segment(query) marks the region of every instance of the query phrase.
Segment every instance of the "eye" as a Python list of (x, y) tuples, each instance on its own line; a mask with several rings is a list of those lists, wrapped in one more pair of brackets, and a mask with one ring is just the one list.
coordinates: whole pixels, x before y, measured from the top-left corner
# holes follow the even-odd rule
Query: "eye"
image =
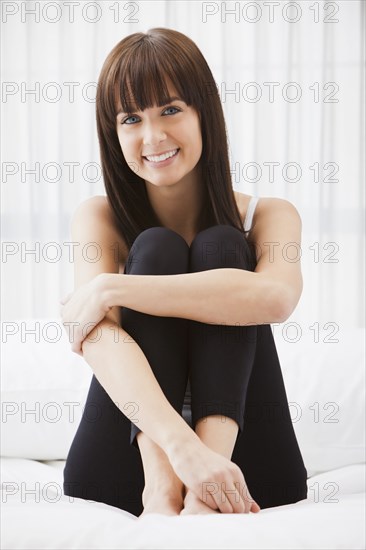
[(172, 109), (178, 112), (181, 110), (175, 107), (171, 106), (169, 107), (165, 110)]
[[(129, 115), (131, 116), (127, 117), (121, 121), (121, 124), (133, 125), (135, 123), (126, 122), (129, 120), (135, 118), (140, 118), (136, 115)], [(174, 113), (177, 112), (180, 112), (180, 109), (172, 106), (170, 106), (166, 108), (164, 112), (169, 111), (167, 110), (172, 109), (175, 111), (175, 112), (171, 113), (172, 114), (176, 114)]]
[(130, 123), (127, 123), (127, 121), (134, 118), (139, 118), (135, 115), (132, 115), (126, 118), (121, 121), (121, 124), (125, 124), (130, 125)]

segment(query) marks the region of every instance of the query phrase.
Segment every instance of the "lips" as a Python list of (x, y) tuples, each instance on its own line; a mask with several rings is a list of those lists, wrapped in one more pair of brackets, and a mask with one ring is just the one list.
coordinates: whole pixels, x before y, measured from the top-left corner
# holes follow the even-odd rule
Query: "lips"
[(144, 161), (150, 168), (155, 169), (161, 169), (174, 163), (176, 158), (179, 156), (180, 149), (178, 148), (174, 150), (170, 150), (176, 152), (169, 154), (171, 155), (163, 155), (163, 159), (161, 160), (149, 160), (148, 158), (142, 157)]
[(169, 159), (165, 159), (160, 161), (153, 161), (148, 159), (147, 157), (159, 157), (159, 156), (174, 152), (174, 154), (170, 157), (167, 158), (173, 158), (180, 150), (180, 148), (175, 148), (177, 149), (172, 149), (167, 151), (156, 154), (154, 154), (143, 156), (147, 161), (152, 162), (157, 162), (155, 163), (163, 162)]
[(149, 157), (148, 156), (152, 157), (153, 156), (161, 156), (161, 155), (169, 153), (175, 151), (179, 151), (179, 148), (174, 148), (169, 150), (157, 153), (153, 153), (145, 155), (142, 156), (145, 158)]

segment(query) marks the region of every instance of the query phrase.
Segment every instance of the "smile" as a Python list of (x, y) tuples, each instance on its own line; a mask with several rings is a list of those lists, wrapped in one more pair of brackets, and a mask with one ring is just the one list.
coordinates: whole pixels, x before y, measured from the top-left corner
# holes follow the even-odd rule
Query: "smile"
[(180, 148), (173, 150), (158, 156), (149, 156), (143, 157), (149, 164), (154, 165), (166, 165), (170, 159), (176, 157), (179, 152)]

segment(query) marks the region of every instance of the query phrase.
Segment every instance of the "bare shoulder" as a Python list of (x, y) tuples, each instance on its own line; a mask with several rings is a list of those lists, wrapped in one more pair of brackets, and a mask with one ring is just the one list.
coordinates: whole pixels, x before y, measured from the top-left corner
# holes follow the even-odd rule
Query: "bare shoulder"
[[(252, 230), (253, 236), (257, 227), (264, 224), (271, 218), (285, 214), (286, 214), (286, 217), (292, 217), (293, 220), (297, 220), (301, 225), (301, 218), (295, 206), (289, 201), (285, 199), (274, 197), (258, 197), (258, 201), (253, 215)], [(252, 196), (240, 192), (234, 191), (235, 196), (239, 211), (241, 215), (242, 221), (244, 223), (250, 200), (251, 200)]]
[(88, 198), (78, 205), (72, 217), (71, 224), (71, 228), (88, 233), (91, 241), (99, 243), (107, 244), (115, 250), (118, 256), (119, 262), (123, 267), (128, 254), (128, 249), (125, 241), (120, 234), (116, 226), (112, 212), (106, 196), (99, 195)]
[[(74, 286), (75, 290), (80, 286), (87, 283), (99, 275), (107, 273), (117, 274), (123, 272), (124, 244), (116, 228), (111, 210), (108, 203), (107, 197), (99, 196), (94, 196), (80, 203), (73, 214), (70, 226), (72, 239), (74, 244)], [(113, 306), (105, 317), (119, 325), (121, 321), (121, 312), (119, 306)]]
[(301, 218), (297, 209), (293, 203), (286, 199), (275, 197), (260, 197), (257, 204), (253, 218), (253, 237), (261, 229), (273, 224), (280, 223), (285, 227), (301, 230)]
[(78, 219), (81, 217), (85, 217), (90, 219), (94, 222), (109, 221), (109, 226), (112, 219), (110, 209), (108, 202), (107, 197), (100, 195), (96, 195), (85, 200), (78, 205), (74, 213), (73, 217), (73, 221)]

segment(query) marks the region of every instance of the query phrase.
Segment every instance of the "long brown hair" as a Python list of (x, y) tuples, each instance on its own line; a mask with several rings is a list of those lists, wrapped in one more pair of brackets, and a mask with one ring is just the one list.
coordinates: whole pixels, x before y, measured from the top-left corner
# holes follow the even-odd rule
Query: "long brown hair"
[(213, 225), (226, 224), (237, 228), (245, 234), (233, 191), (229, 164), (227, 134), (223, 111), (216, 84), (207, 62), (194, 42), (182, 33), (168, 28), (151, 28), (145, 33), (139, 32), (127, 36), (114, 47), (105, 60), (98, 81), (96, 103), (96, 115), (102, 170), (108, 201), (113, 212), (118, 230), (129, 248), (140, 232), (152, 226), (162, 226), (148, 199), (144, 180), (131, 170), (123, 155), (117, 134), (116, 125), (117, 107), (116, 98), (118, 94), (123, 112), (129, 113), (132, 99), (136, 108), (140, 110), (169, 102), (169, 94), (165, 83), (168, 77), (185, 103), (195, 109), (200, 116), (203, 148), (200, 160), (204, 189), (204, 201), (199, 221), (200, 231)]

